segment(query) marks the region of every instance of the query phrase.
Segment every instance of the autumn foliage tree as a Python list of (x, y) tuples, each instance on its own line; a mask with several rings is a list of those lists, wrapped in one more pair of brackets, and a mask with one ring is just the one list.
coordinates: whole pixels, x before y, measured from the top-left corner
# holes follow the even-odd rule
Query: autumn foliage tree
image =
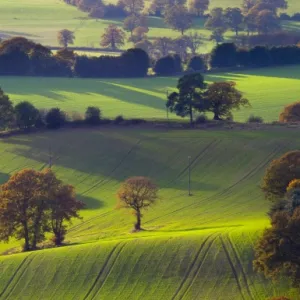
[(284, 123), (293, 122), (300, 122), (300, 102), (296, 102), (292, 104), (286, 106), (283, 111), (280, 115), (279, 117), (279, 121)]
[(286, 153), (279, 158), (272, 161), (268, 167), (263, 178), (262, 189), (265, 195), (266, 199), (273, 201), (277, 201), (282, 199), (285, 195), (288, 187), (292, 180), (296, 179), (300, 179), (300, 151), (298, 150)]
[(66, 48), (67, 48), (69, 44), (74, 44), (75, 37), (74, 32), (71, 31), (66, 29), (62, 29), (64, 30), (59, 31), (57, 35), (57, 38), (60, 45)]
[(141, 230), (141, 226), (142, 210), (146, 209), (154, 204), (158, 198), (158, 188), (149, 178), (143, 177), (131, 177), (124, 182), (119, 190), (117, 195), (118, 197), (118, 208), (125, 208), (132, 209), (136, 217), (136, 222), (133, 228), (137, 231)]
[(114, 50), (124, 45), (125, 34), (123, 30), (122, 29), (117, 27), (116, 25), (111, 24), (105, 29), (105, 33), (102, 36), (100, 45), (103, 47), (109, 47)]
[(63, 239), (65, 231), (65, 221), (69, 221), (74, 217), (78, 217), (78, 210), (82, 208), (83, 204), (75, 199), (74, 190), (71, 186), (65, 186), (61, 181), (57, 179), (54, 173), (49, 169), (40, 172), (30, 169), (26, 169), (16, 173), (4, 184), (0, 187), (0, 240), (8, 241), (13, 237), (19, 240), (24, 239), (24, 251), (33, 250), (37, 248), (37, 244), (45, 239), (45, 232), (51, 232), (51, 227), (55, 237), (55, 243), (60, 244)]

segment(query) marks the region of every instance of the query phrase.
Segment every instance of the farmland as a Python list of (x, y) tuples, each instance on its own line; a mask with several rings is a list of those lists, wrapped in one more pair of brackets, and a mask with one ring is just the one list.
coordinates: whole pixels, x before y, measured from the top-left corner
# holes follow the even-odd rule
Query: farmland
[[(267, 282), (252, 270), (253, 247), (257, 236), (268, 223), (266, 215), (268, 204), (263, 198), (259, 187), (266, 165), (274, 158), (289, 150), (298, 149), (300, 144), (297, 131), (282, 129), (252, 132), (242, 131), (155, 131), (132, 129), (88, 130), (62, 131), (7, 138), (0, 141), (0, 180), (5, 181), (11, 173), (23, 168), (43, 169), (48, 159), (48, 146), (52, 145), (54, 157), (54, 169), (60, 178), (76, 187), (78, 195), (88, 206), (82, 213), (83, 220), (75, 222), (71, 227), (67, 239), (70, 245), (66, 247), (0, 257), (1, 280), (0, 285), (0, 299), (37, 299), (42, 291), (44, 299), (98, 299), (100, 295), (105, 299), (128, 299), (132, 298), (161, 299), (264, 299), (268, 296), (288, 292), (284, 286)], [(132, 175), (148, 176), (154, 179), (160, 187), (160, 199), (156, 205), (146, 212), (142, 224), (145, 230), (137, 234), (130, 233), (134, 218), (129, 212), (116, 210), (116, 193), (121, 181)], [(187, 196), (187, 158), (190, 154), (192, 158), (191, 166), (192, 178), (192, 197)], [(18, 245), (17, 241), (10, 244), (0, 244), (1, 252)]]
[[(13, 102), (29, 101), (39, 108), (59, 107), (69, 112), (74, 110), (83, 114), (87, 107), (91, 105), (101, 107), (104, 117), (115, 118), (118, 114), (127, 117), (136, 117), (150, 119), (156, 118), (165, 119), (166, 115), (165, 103), (167, 90), (172, 91), (177, 83), (177, 78), (173, 77), (163, 78), (121, 79), (95, 79), (61, 78), (5, 77), (0, 77), (0, 85), (10, 96)], [(277, 121), (279, 114), (284, 106), (299, 99), (300, 90), (299, 83), (300, 75), (299, 66), (258, 69), (242, 72), (222, 73), (206, 75), (205, 79), (209, 82), (223, 80), (229, 80), (237, 82), (237, 88), (241, 90), (253, 106), (234, 113), (234, 120), (245, 122), (251, 114), (261, 116), (266, 122)], [(169, 117), (176, 118), (175, 114)]]
[[(21, 35), (25, 37), (39, 42), (45, 45), (54, 46), (58, 46), (56, 36), (58, 31), (65, 28), (74, 31), (76, 38), (74, 46), (89, 47), (99, 47), (100, 38), (108, 24), (112, 23), (117, 25), (122, 26), (122, 19), (104, 20), (99, 20), (89, 19), (86, 14), (69, 5), (65, 4), (61, 1), (57, 0), (50, 0), (46, 1), (40, 0), (26, 0), (26, 7), (20, 1), (2, 0), (0, 3), (0, 16), (1, 22), (0, 37), (4, 38)], [(155, 17), (149, 17), (148, 21), (148, 25), (150, 29), (148, 36), (150, 40), (156, 37), (168, 36), (174, 38), (180, 36), (180, 33), (170, 29), (164, 24), (163, 19)], [(203, 44), (200, 49), (200, 52), (209, 52), (215, 44), (209, 40), (210, 32), (203, 27), (204, 23), (204, 19), (194, 19), (194, 25), (192, 31), (197, 31), (203, 35)], [(228, 1), (218, 0), (211, 0), (211, 7), (220, 6), (224, 7), (233, 6), (240, 6), (241, 0)], [(289, 0), (289, 6), (288, 13), (300, 12), (300, 3), (296, 0)], [(298, 31), (298, 22), (292, 22), (292, 27)], [(127, 42), (124, 46), (124, 48), (132, 47), (132, 44)], [(226, 37), (234, 36), (232, 32), (227, 32)], [(284, 24), (288, 28), (290, 24)]]

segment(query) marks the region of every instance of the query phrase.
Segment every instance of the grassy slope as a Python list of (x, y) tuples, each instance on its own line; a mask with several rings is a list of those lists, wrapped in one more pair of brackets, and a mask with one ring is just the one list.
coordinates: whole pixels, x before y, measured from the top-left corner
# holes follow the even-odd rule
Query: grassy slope
[[(68, 240), (73, 246), (17, 255), (0, 257), (0, 299), (38, 299), (41, 292), (44, 299), (100, 299), (142, 299), (263, 299), (267, 296), (283, 293), (283, 286), (269, 284), (251, 270), (252, 246), (257, 235), (268, 223), (265, 215), (268, 205), (263, 199), (258, 186), (265, 168), (269, 161), (287, 151), (299, 148), (298, 132), (294, 131), (247, 132), (243, 131), (155, 131), (120, 129), (63, 131), (8, 138), (1, 141), (0, 170), (0, 180), (4, 181), (15, 170), (26, 167), (42, 168), (47, 160), (47, 148), (51, 144), (55, 154), (55, 170), (61, 179), (76, 186), (79, 197), (89, 205), (82, 215), (84, 219), (73, 224), (68, 235)], [(144, 232), (135, 235), (129, 232), (134, 219), (128, 212), (115, 210), (115, 193), (121, 181), (132, 175), (141, 175), (153, 177), (160, 187), (160, 201), (144, 215)], [(192, 197), (187, 196), (187, 155), (192, 155)], [(2, 251), (17, 244), (1, 244)]]
[[(122, 20), (97, 20), (88, 19), (86, 14), (77, 10), (76, 8), (68, 5), (59, 0), (43, 0), (26, 0), (26, 5), (23, 5), (20, 1), (0, 0), (0, 16), (1, 22), (0, 33), (0, 37), (15, 36), (21, 35), (40, 42), (47, 45), (56, 46), (57, 44), (56, 35), (58, 31), (65, 28), (74, 31), (76, 36), (75, 46), (98, 47), (100, 38), (108, 24), (114, 23), (122, 27)], [(162, 19), (159, 18), (149, 17), (149, 24), (150, 30), (147, 36), (151, 39), (161, 36), (165, 36), (176, 37), (181, 34), (166, 27)], [(202, 52), (209, 52), (214, 45), (209, 39), (210, 32), (203, 28), (203, 20), (195, 19), (193, 29), (201, 33), (204, 37), (204, 43), (200, 50)], [(218, 6), (228, 7), (229, 6), (240, 5), (241, 0), (228, 1), (220, 0), (211, 0), (211, 7)], [(300, 5), (298, 0), (289, 0), (290, 9), (287, 11), (291, 13), (300, 11)], [(291, 27), (287, 23), (287, 27), (294, 28), (298, 29), (298, 23), (294, 23)], [(124, 45), (127, 48), (132, 46), (131, 42)], [(228, 33), (227, 36), (232, 36), (234, 33)]]
[[(100, 106), (105, 117), (114, 117), (121, 114), (126, 117), (159, 118), (166, 118), (165, 105), (166, 91), (174, 88), (177, 83), (177, 78), (120, 79), (121, 80), (98, 79), (32, 78), (0, 77), (0, 85), (11, 97), (14, 102), (27, 100), (42, 108), (48, 108), (58, 106), (67, 111), (75, 110), (84, 113), (87, 106), (91, 105)], [(250, 114), (254, 114), (263, 117), (265, 121), (276, 121), (280, 112), (285, 105), (297, 100), (300, 91), (299, 82), (300, 77), (299, 66), (290, 67), (261, 69), (235, 73), (223, 73), (206, 76), (206, 81), (229, 80), (237, 81), (237, 87), (242, 90), (253, 106), (234, 113), (235, 121), (246, 121)]]

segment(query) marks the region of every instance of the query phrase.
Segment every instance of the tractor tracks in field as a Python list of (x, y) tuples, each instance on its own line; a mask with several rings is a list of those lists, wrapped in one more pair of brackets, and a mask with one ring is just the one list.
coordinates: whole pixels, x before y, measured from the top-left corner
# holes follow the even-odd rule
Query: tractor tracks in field
[[(242, 299), (248, 299), (255, 300), (250, 289), (247, 277), (245, 273), (241, 262), (237, 252), (228, 235), (227, 234), (226, 239), (233, 254), (234, 259), (236, 263), (235, 264), (229, 252), (228, 248), (224, 239), (221, 235), (220, 237), (221, 243), (223, 248), (229, 264), (232, 270), (232, 272), (234, 276), (239, 290), (242, 297)], [(243, 290), (247, 291), (246, 292), (246, 296), (244, 295)], [(238, 275), (240, 274), (241, 276)]]
[[(94, 299), (101, 289), (105, 283), (106, 280), (109, 276), (120, 254), (124, 247), (125, 247), (126, 243), (122, 244), (119, 248), (119, 245), (122, 243), (117, 243), (111, 251), (104, 264), (97, 276), (93, 284), (83, 299), (85, 300), (90, 299)], [(101, 278), (103, 274), (103, 279), (101, 279)]]
[[(213, 244), (220, 234), (213, 233), (206, 238), (201, 245), (195, 257), (188, 270), (179, 286), (175, 292), (171, 299), (173, 300), (177, 299), (181, 299), (185, 296), (189, 289), (193, 284), (198, 275), (201, 268), (210, 249)], [(186, 282), (188, 284), (185, 286)], [(200, 261), (198, 260), (201, 259)]]
[[(2, 299), (8, 299), (11, 294), (16, 286), (19, 282), (26, 270), (28, 265), (29, 265), (32, 260), (33, 252), (25, 257), (13, 274), (7, 284), (4, 288), (0, 294), (0, 298), (1, 300), (3, 296), (4, 298)], [(12, 286), (12, 282), (14, 281), (15, 278), (16, 280), (16, 281)], [(7, 295), (6, 293), (7, 291)]]

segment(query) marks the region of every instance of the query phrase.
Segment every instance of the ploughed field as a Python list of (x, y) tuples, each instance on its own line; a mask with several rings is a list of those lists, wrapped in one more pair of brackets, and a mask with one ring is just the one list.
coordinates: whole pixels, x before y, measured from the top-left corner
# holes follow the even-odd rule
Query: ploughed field
[[(14, 103), (22, 101), (29, 101), (39, 108), (46, 108), (59, 107), (72, 114), (72, 110), (83, 114), (88, 106), (97, 106), (101, 108), (104, 117), (111, 118), (121, 115), (126, 118), (167, 119), (165, 103), (167, 91), (171, 92), (176, 87), (178, 78), (172, 77), (161, 78), (119, 79), (98, 79), (19, 77), (0, 77), (0, 86), (10, 97)], [(205, 75), (206, 82), (230, 80), (236, 82), (237, 86), (249, 100), (252, 106), (233, 113), (235, 121), (245, 122), (252, 115), (260, 116), (267, 122), (277, 121), (278, 117), (284, 106), (299, 100), (300, 92), (300, 66), (256, 69), (226, 73), (220, 73)], [(175, 114), (170, 114), (170, 118), (177, 118)]]
[[(23, 36), (49, 46), (57, 46), (57, 32), (62, 29), (68, 29), (74, 31), (76, 39), (74, 46), (89, 47), (99, 47), (100, 38), (108, 24), (115, 24), (122, 27), (123, 19), (109, 19), (101, 20), (89, 19), (86, 13), (80, 11), (76, 8), (66, 4), (61, 0), (27, 0), (22, 1), (0, 0), (0, 17), (1, 23), (0, 34), (0, 38), (4, 38), (16, 36)], [(149, 33), (147, 35), (150, 40), (157, 37), (163, 37), (165, 36), (175, 38), (180, 36), (180, 33), (172, 30), (165, 25), (162, 18), (153, 17), (149, 17), (148, 20)], [(209, 52), (215, 44), (209, 38), (211, 32), (204, 28), (204, 20), (195, 18), (193, 27), (190, 31), (197, 31), (203, 35), (203, 44), (200, 49), (200, 52)], [(211, 8), (219, 6), (226, 8), (226, 7), (241, 6), (242, 0), (211, 0)], [(289, 0), (289, 9), (286, 11), (291, 14), (300, 12), (300, 2), (297, 0)], [(289, 29), (299, 30), (299, 22), (288, 22), (284, 25)], [(124, 49), (132, 47), (132, 43), (126, 42)], [(227, 32), (226, 37), (234, 37), (234, 32)], [(117, 0), (109, 0), (105, 2), (117, 3)], [(145, 1), (147, 6), (148, 1)], [(129, 32), (126, 36), (129, 37)]]
[[(54, 155), (54, 170), (61, 179), (75, 186), (79, 197), (88, 205), (82, 213), (83, 219), (72, 224), (67, 235), (68, 246), (29, 253), (0, 256), (0, 299), (40, 299), (42, 294), (44, 299), (264, 299), (270, 296), (283, 294), (294, 295), (283, 283), (272, 284), (252, 270), (253, 247), (258, 236), (268, 224), (266, 213), (269, 205), (264, 199), (259, 187), (265, 168), (271, 160), (290, 150), (299, 149), (300, 143), (298, 130), (280, 128), (260, 131), (230, 130), (226, 131), (178, 130), (144, 130), (124, 128), (64, 130), (12, 137), (0, 140), (0, 182), (6, 181), (10, 174), (22, 168), (42, 169), (47, 165), (49, 144)], [(160, 188), (158, 202), (144, 214), (142, 226), (145, 230), (139, 233), (130, 233), (135, 217), (125, 210), (116, 210), (116, 192), (121, 182), (127, 178), (136, 175), (152, 177)], [(191, 176), (192, 196), (188, 197), (188, 156), (191, 156)], [(1, 253), (19, 245), (18, 241), (0, 245)]]

